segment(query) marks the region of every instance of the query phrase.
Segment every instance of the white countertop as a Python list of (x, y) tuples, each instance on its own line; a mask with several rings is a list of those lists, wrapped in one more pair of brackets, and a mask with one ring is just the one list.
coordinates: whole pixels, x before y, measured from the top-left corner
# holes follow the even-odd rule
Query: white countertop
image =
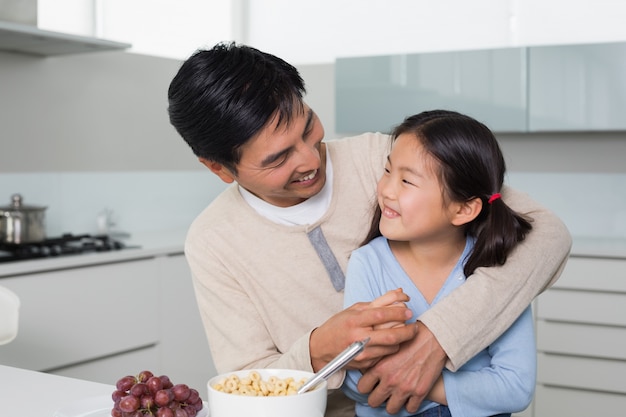
[[(0, 263), (0, 278), (46, 271), (124, 261), (183, 253), (186, 230), (168, 230), (133, 234), (129, 239), (123, 241), (129, 248), (121, 250), (102, 252), (94, 252), (69, 256), (53, 257), (24, 261)], [(584, 256), (626, 259), (626, 238), (587, 237), (583, 236), (573, 236), (572, 256)]]
[(98, 397), (110, 396), (114, 390), (114, 386), (22, 369), (0, 365), (0, 404), (2, 404), (1, 416), (38, 417), (52, 417), (57, 410), (70, 406), (77, 402), (83, 401)]
[(128, 239), (122, 241), (129, 248), (103, 252), (96, 252), (56, 257), (49, 257), (24, 261), (20, 261), (0, 263), (0, 278), (39, 272), (116, 262), (166, 255), (179, 254), (183, 253), (185, 235), (186, 231), (182, 230), (168, 230), (134, 234)]

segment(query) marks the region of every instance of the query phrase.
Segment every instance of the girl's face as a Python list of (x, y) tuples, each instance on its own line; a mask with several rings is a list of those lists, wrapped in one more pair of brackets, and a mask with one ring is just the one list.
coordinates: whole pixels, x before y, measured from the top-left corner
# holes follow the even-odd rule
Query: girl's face
[(385, 167), (385, 171), (378, 183), (377, 192), (378, 202), (382, 212), (380, 223), (380, 230), (383, 236), (391, 240), (402, 241), (417, 241), (430, 242), (441, 239), (453, 233), (457, 229), (450, 223), (456, 208), (455, 204), (450, 204), (445, 201), (443, 195), (443, 187), (437, 175), (438, 161), (425, 151), (420, 141), (412, 134), (407, 133), (399, 136), (395, 141)]

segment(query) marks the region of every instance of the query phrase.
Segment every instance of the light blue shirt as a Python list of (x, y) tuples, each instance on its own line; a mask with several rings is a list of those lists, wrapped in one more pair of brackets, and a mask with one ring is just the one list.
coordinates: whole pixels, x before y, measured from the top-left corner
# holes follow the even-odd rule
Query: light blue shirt
[[(489, 346), (470, 360), (455, 373), (444, 369), (443, 373), (446, 396), (452, 416), (480, 417), (521, 411), (529, 405), (533, 398), (536, 379), (536, 352), (532, 312), (529, 306), (507, 331)], [(370, 301), (392, 289), (401, 288), (411, 297), (408, 305), (413, 312), (412, 323), (425, 311), (431, 307), (404, 271), (393, 255), (386, 239), (380, 237), (352, 253), (347, 269), (344, 307), (363, 301)], [(360, 394), (356, 388), (361, 374), (359, 370), (348, 371), (342, 389), (348, 396), (357, 402), (356, 411), (359, 417), (390, 416), (383, 407), (372, 408), (367, 405), (367, 395)], [(473, 239), (468, 238), (464, 251), (455, 267), (432, 302), (433, 305), (466, 281), (463, 271), (464, 261), (473, 249)], [(426, 399), (420, 406), (418, 413), (438, 405)], [(394, 416), (404, 417), (413, 415), (404, 410)]]

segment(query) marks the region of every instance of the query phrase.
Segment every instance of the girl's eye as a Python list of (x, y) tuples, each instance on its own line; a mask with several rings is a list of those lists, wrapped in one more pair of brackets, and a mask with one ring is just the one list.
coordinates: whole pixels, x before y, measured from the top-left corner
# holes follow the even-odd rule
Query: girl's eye
[(415, 185), (409, 181), (405, 179), (402, 179), (402, 182), (409, 185)]

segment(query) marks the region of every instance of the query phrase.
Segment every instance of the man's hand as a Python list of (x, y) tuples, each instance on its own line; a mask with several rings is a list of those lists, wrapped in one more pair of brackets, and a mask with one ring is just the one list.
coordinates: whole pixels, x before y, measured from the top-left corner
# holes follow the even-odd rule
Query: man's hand
[(379, 361), (370, 369), (366, 371), (359, 381), (358, 390), (362, 393), (370, 393), (368, 401), (370, 406), (377, 407), (387, 400), (387, 413), (394, 414), (400, 411), (405, 404), (408, 412), (416, 412), (421, 403), (430, 391), (433, 385), (440, 376), (446, 361), (446, 354), (432, 333), (421, 322), (417, 322), (418, 331), (417, 336), (413, 340), (403, 343), (398, 352)]
[[(363, 369), (371, 366), (382, 357), (398, 351), (402, 343), (415, 337), (418, 327), (414, 324), (402, 324), (412, 316), (411, 310), (405, 307), (403, 303), (409, 299), (402, 291), (395, 291), (386, 294), (380, 303), (357, 303), (333, 316), (311, 334), (310, 343), (311, 362), (315, 373), (319, 370), (337, 355), (353, 342), (370, 338), (364, 350), (348, 367), (354, 369)], [(388, 328), (387, 323), (394, 323), (394, 328)]]

